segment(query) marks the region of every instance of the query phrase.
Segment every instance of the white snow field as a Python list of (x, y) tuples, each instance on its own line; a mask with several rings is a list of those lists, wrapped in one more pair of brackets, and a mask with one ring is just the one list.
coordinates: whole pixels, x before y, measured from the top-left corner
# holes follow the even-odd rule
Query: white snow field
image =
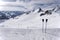
[[(40, 16), (41, 13), (43, 13), (45, 12), (40, 12), (40, 13), (36, 12), (40, 9), (36, 9), (35, 11), (28, 14), (26, 14), (26, 13), (20, 16), (15, 17), (14, 19), (12, 18), (2, 23), (0, 23), (0, 40), (60, 40), (60, 17), (59, 12), (53, 12), (52, 15), (48, 15)], [(44, 32), (42, 32), (42, 28), (44, 24), (44, 27), (47, 26), (47, 30), (46, 28), (46, 33)], [(43, 25), (42, 19), (45, 19), (43, 20), (48, 19), (47, 25), (46, 24), (46, 23), (45, 21)], [(50, 8), (46, 8), (43, 10), (47, 10)]]
[[(25, 13), (23, 15), (18, 16), (14, 18), (12, 18), (8, 20), (5, 20), (5, 22), (2, 22), (3, 20), (0, 21), (2, 23), (0, 23), (0, 40), (60, 40), (60, 6), (57, 6), (57, 4), (60, 5), (60, 1), (59, 0), (29, 0), (27, 1), (27, 0), (16, 0), (16, 2), (1, 2), (1, 1), (3, 1), (3, 0), (0, 0), (0, 11), (24, 11), (24, 12), (29, 11), (35, 8), (41, 7), (43, 10), (46, 11), (46, 10), (50, 10), (56, 7), (56, 9), (52, 13), (51, 15), (44, 15), (44, 16), (40, 16), (40, 14), (45, 12), (40, 12), (38, 13), (39, 9), (36, 9), (34, 12), (32, 10), (31, 13), (28, 14)], [(44, 21), (47, 19), (48, 19), (48, 21), (46, 25), (46, 22), (45, 22), (43, 24), (42, 19), (44, 19)], [(42, 29), (44, 25), (44, 27), (46, 27), (46, 30), (43, 31)], [(50, 5), (49, 3), (51, 3)], [(7, 0), (4, 1), (7, 1)], [(46, 32), (43, 32), (46, 31)], [(28, 2), (28, 1), (30, 1)], [(56, 3), (58, 3), (56, 4)], [(40, 4), (42, 4), (40, 5)], [(55, 11), (57, 11), (55, 12)], [(12, 0), (11, 1), (12, 1)], [(25, 2), (24, 2), (25, 1)], [(55, 3), (55, 4), (54, 3)]]
[[(42, 19), (46, 20), (44, 19), (48, 19), (47, 26), (47, 28), (60, 28), (60, 17), (59, 13), (55, 12), (52, 13), (52, 15), (48, 15), (40, 16), (41, 13), (44, 13), (42, 12), (38, 13), (36, 12), (40, 9), (35, 10), (35, 11), (28, 14), (26, 14), (26, 13), (20, 16), (15, 17), (14, 19), (12, 18), (2, 23), (0, 23), (0, 27), (9, 28), (25, 28), (23, 29), (28, 28), (40, 28), (38, 29), (42, 28), (42, 24), (43, 26), (42, 22), (43, 23), (42, 20)], [(46, 23), (47, 22), (44, 22), (44, 26)]]
[[(39, 13), (36, 12), (40, 9), (37, 9), (37, 10), (28, 14), (26, 14), (26, 13), (20, 16), (15, 17), (14, 19), (12, 18), (2, 23), (0, 23), (0, 40), (60, 40), (60, 24), (59, 26), (60, 22), (60, 15), (58, 14), (56, 13), (58, 12), (53, 12), (53, 14), (52, 15), (48, 15), (40, 16), (41, 13), (42, 13), (44, 12)], [(43, 20), (48, 19), (47, 26), (46, 32), (47, 33), (43, 32), (42, 31), (43, 24), (42, 19), (45, 19)], [(44, 28), (46, 26), (46, 22), (44, 22)]]
[(42, 33), (42, 30), (40, 29), (26, 29), (14, 28), (0, 28), (0, 40), (60, 40), (60, 29), (48, 29), (46, 33)]

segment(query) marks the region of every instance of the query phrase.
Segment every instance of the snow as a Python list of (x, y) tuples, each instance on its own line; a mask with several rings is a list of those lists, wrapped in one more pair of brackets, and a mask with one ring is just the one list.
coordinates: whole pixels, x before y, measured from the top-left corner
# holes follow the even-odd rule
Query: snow
[[(59, 30), (60, 26), (60, 15), (59, 14), (60, 12), (53, 12), (53, 14), (52, 15), (48, 15), (40, 16), (40, 14), (45, 12), (47, 10), (50, 10), (56, 7), (55, 3), (54, 5), (46, 7), (48, 6), (46, 5), (43, 7), (45, 8), (41, 7), (43, 8), (44, 12), (39, 12), (41, 13), (36, 12), (40, 9), (36, 9), (35, 11), (28, 14), (24, 13), (23, 15), (18, 16), (14, 18), (12, 18), (8, 20), (7, 20), (4, 22), (0, 23), (0, 40), (43, 40), (42, 38), (44, 38), (44, 40), (55, 40), (60, 40), (60, 28)], [(28, 11), (26, 9), (19, 7), (12, 7), (8, 6), (10, 7), (7, 6), (10, 5), (16, 6), (23, 5), (23, 6), (28, 8), (29, 10), (32, 9), (33, 6), (31, 4), (35, 5), (32, 3), (48, 3), (46, 2), (50, 3), (48, 2), (54, 2), (54, 0), (46, 0), (48, 1), (44, 0), (40, 1), (40, 0), (37, 2), (34, 2), (35, 1), (36, 1), (38, 0), (35, 0), (32, 0), (34, 1), (32, 2), (28, 3), (30, 2), (26, 3), (27, 2), (23, 3), (25, 2), (18, 2), (14, 3), (16, 2), (12, 3), (14, 2), (8, 3), (9, 2), (6, 3), (7, 5), (3, 4), (6, 5), (4, 7), (0, 6), (0, 12), (1, 10), (8, 11), (6, 10), (11, 11), (11, 10), (14, 11)], [(41, 32), (43, 31), (41, 30), (43, 26), (43, 24), (42, 20), (43, 18), (45, 22), (46, 19), (48, 19), (47, 26), (47, 33), (46, 34)], [(44, 21), (44, 26), (46, 26), (46, 22), (45, 23)], [(60, 10), (58, 10), (58, 8), (55, 9), (57, 10), (60, 11)], [(1, 4), (0, 3), (0, 5), (1, 5)], [(36, 7), (37, 7), (37, 6), (36, 5)], [(20, 8), (21, 8), (21, 9), (20, 10)]]
[[(28, 28), (42, 28), (42, 19), (45, 19), (43, 20), (48, 19), (47, 28), (60, 28), (60, 15), (55, 12), (54, 11), (52, 15), (47, 15), (41, 16), (39, 15), (43, 12), (39, 13), (37, 13), (38, 9), (34, 12), (32, 12), (27, 15), (26, 13), (20, 16), (15, 17), (14, 19), (12, 18), (0, 24), (0, 27), (9, 28), (25, 28), (23, 29)], [(46, 24), (44, 21), (44, 26)]]
[[(44, 35), (45, 33), (42, 33), (42, 30), (39, 29), (19, 29), (19, 28), (16, 28), (16, 29), (15, 28), (0, 28), (0, 34), (1, 36), (0, 37), (2, 37), (3, 38), (3, 40), (34, 40), (35, 39), (35, 40), (42, 40), (43, 38), (44, 37), (45, 40), (51, 40), (52, 39), (52, 40), (59, 40), (60, 38), (59, 36), (55, 36), (58, 35), (58, 33), (60, 33), (60, 32), (58, 32), (58, 31), (56, 32), (55, 30), (58, 30), (58, 29), (50, 29), (50, 30), (48, 30), (48, 32), (51, 32), (51, 34), (46, 33), (46, 35)], [(57, 33), (56, 35), (54, 34), (53, 33)], [(52, 36), (51, 34), (53, 34)], [(54, 32), (52, 33), (52, 32)], [(58, 32), (58, 33), (57, 33)], [(1, 40), (2, 40), (2, 39)]]
[[(0, 23), (0, 40), (42, 40), (43, 36), (45, 40), (60, 40), (60, 32), (58, 28), (60, 28), (60, 17), (59, 13), (55, 12), (52, 12), (52, 15), (48, 15), (40, 16), (41, 13), (43, 13), (45, 12), (40, 12), (40, 13), (36, 12), (40, 9), (36, 9), (35, 11), (28, 14), (24, 13), (23, 15), (18, 16), (14, 18), (12, 18), (4, 22)], [(45, 20), (46, 19), (48, 19), (47, 26), (47, 32), (46, 34), (41, 32), (43, 31), (41, 30), (43, 25), (42, 19), (44, 19), (44, 22)], [(49, 8), (45, 7), (47, 8), (43, 9), (45, 11), (49, 9), (50, 10), (53, 8), (51, 7)], [(44, 27), (45, 25), (46, 26), (45, 24), (47, 23), (45, 21), (44, 23)], [(50, 29), (50, 30), (49, 31), (49, 29)]]

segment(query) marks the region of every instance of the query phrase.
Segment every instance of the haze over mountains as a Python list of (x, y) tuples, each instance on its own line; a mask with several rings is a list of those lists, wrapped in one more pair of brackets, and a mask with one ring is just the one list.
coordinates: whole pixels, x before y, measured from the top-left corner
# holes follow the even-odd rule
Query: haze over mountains
[[(23, 10), (24, 12), (25, 10), (29, 11), (28, 10), (32, 10), (33, 8), (37, 6), (37, 7), (41, 5), (41, 6), (45, 7), (53, 4), (60, 4), (60, 1), (59, 0), (5, 0), (5, 1), (4, 0), (0, 0), (0, 5), (1, 5), (0, 8), (5, 9), (5, 8), (4, 8), (5, 6), (4, 7), (2, 5), (6, 5), (7, 8), (6, 9), (8, 9), (8, 6), (10, 6), (9, 8), (12, 7), (13, 8), (13, 6), (15, 6), (15, 11), (17, 9), (19, 10), (20, 7), (20, 12), (22, 9), (25, 9), (25, 10)], [(8, 1), (7, 3), (6, 1)], [(1, 1), (3, 1), (1, 2)], [(2, 6), (2, 7), (1, 6)], [(23, 7), (23, 8), (22, 8)], [(22, 8), (22, 9), (21, 8)], [(26, 8), (26, 9), (25, 9)]]

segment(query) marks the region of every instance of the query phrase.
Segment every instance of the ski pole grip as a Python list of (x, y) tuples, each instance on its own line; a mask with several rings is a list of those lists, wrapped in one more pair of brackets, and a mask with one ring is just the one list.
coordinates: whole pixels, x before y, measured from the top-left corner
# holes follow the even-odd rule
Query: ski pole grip
[(42, 19), (42, 22), (44, 22), (44, 19)]
[(46, 19), (46, 22), (48, 22), (48, 19)]

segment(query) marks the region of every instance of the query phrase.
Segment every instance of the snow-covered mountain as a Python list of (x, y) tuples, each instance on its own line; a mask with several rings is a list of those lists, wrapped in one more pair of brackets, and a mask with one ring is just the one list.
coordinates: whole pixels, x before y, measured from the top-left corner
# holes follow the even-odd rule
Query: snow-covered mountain
[[(37, 11), (40, 12), (40, 11), (38, 11), (38, 10), (40, 10), (40, 9), (36, 9), (36, 8), (41, 7), (42, 10), (45, 11), (45, 9), (48, 9), (49, 6), (50, 8), (56, 7), (56, 10), (55, 11), (57, 11), (58, 10), (59, 11), (59, 6), (56, 7), (56, 5), (52, 3), (49, 4), (49, 3), (48, 4), (45, 3), (45, 4), (44, 3), (39, 5), (39, 3), (36, 3), (34, 2), (33, 6), (30, 4), (28, 5), (28, 2), (26, 6), (26, 2), (24, 3), (24, 2), (22, 2), (22, 0), (19, 1), (18, 0), (16, 2), (1, 2), (1, 4), (0, 4), (0, 10), (1, 12), (0, 12), (0, 16), (1, 18), (6, 18), (6, 19), (9, 19), (13, 15), (14, 16), (18, 15), (22, 13), (19, 13), (17, 14), (17, 12), (16, 13), (14, 11), (23, 11), (24, 14), (24, 12), (28, 14), (32, 11), (34, 12), (37, 12)], [(6, 11), (3, 14), (2, 11)], [(33, 8), (32, 7), (34, 7), (35, 9), (33, 10)], [(30, 2), (31, 0), (29, 0)], [(9, 11), (8, 13), (7, 11)], [(11, 11), (13, 11), (12, 13)], [(43, 5), (43, 8), (42, 5)], [(36, 5), (34, 6), (34, 5)], [(52, 5), (54, 5), (52, 6)], [(30, 9), (32, 9), (30, 10)], [(35, 10), (37, 10), (35, 11)], [(9, 0), (8, 0), (9, 1)], [(24, 1), (24, 0), (23, 0)], [(26, 0), (25, 0), (26, 1)], [(34, 0), (33, 0), (34, 1)], [(36, 0), (35, 0), (36, 1)], [(38, 0), (39, 1), (39, 0)], [(43, 0), (44, 1), (44, 0)], [(49, 0), (48, 0), (49, 1)], [(21, 1), (21, 2), (20, 2)], [(42, 2), (42, 1), (41, 1)], [(51, 4), (52, 4), (52, 5)], [(7, 12), (7, 13), (6, 12)], [(1, 14), (2, 13), (2, 14)], [(3, 17), (2, 17), (3, 16)]]
[[(52, 4), (54, 3), (60, 3), (60, 1), (58, 0), (59, 1), (55, 0), (32, 0), (34, 1), (30, 0), (30, 2), (26, 0), (20, 0), (16, 2), (7, 2), (4, 4), (5, 3), (0, 3), (0, 18), (10, 18), (10, 19), (3, 22), (1, 21), (3, 23), (0, 23), (0, 40), (60, 40), (60, 15), (59, 14), (60, 12), (57, 11), (60, 11), (60, 6), (57, 6), (57, 4)], [(40, 5), (39, 6), (34, 4), (37, 4), (35, 3), (41, 4), (39, 3), (44, 3)], [(39, 15), (43, 14), (42, 15), (42, 16)], [(49, 4), (50, 2), (51, 4)], [(33, 3), (33, 7), (32, 5)], [(46, 31), (45, 29), (46, 27)], [(2, 4), (4, 5), (1, 5)], [(30, 10), (31, 9), (33, 10)]]
[(25, 12), (19, 11), (0, 11), (0, 19), (6, 19), (13, 18), (17, 16), (21, 15)]
[(55, 11), (56, 12), (60, 12), (60, 5), (57, 5)]
[[(52, 14), (51, 15), (47, 15), (47, 14), (43, 16), (40, 16), (41, 13), (45, 13), (43, 12), (38, 12), (40, 13), (36, 12), (40, 10), (39, 9), (35, 10), (36, 11), (29, 13), (27, 16), (25, 12), (23, 15), (19, 16), (18, 16), (13, 19), (12, 18), (0, 24), (0, 27), (13, 28), (42, 28), (43, 23), (42, 25), (42, 19), (45, 19), (43, 20), (48, 19), (47, 28), (60, 28), (60, 24), (59, 26), (60, 22), (60, 18), (59, 14), (55, 13), (57, 12), (52, 12)], [(47, 23), (44, 22), (45, 27), (46, 25), (45, 24)]]
[[(57, 10), (59, 11), (57, 8), (59, 8), (54, 5), (53, 6), (49, 6), (44, 8), (38, 8), (39, 7), (35, 8), (32, 10), (31, 11), (26, 11), (26, 12), (24, 12), (24, 14), (20, 15), (20, 11), (4, 11), (3, 12), (1, 11), (1, 13), (3, 15), (9, 16), (10, 18), (11, 16), (16, 16), (17, 17), (11, 18), (10, 19), (5, 21), (5, 22), (0, 23), (0, 27), (1, 29), (0, 29), (0, 34), (1, 36), (0, 37), (1, 40), (7, 39), (6, 40), (20, 40), (21, 38), (22, 40), (35, 40), (36, 39), (36, 40), (42, 40), (42, 38), (45, 38), (43, 40), (45, 39), (45, 40), (50, 40), (51, 39), (51, 40), (60, 40), (60, 31), (59, 31), (60, 29), (57, 29), (60, 28), (60, 15), (59, 14), (60, 12), (55, 11)], [(39, 30), (42, 29), (42, 27), (48, 27), (46, 29), (47, 31), (45, 36), (45, 33), (42, 33), (42, 30)], [(45, 14), (51, 12), (52, 14)], [(44, 14), (43, 16), (40, 16), (41, 14)], [(48, 20), (47, 22), (45, 22), (47, 18)], [(52, 9), (55, 9), (53, 12)], [(44, 19), (44, 22), (41, 20)], [(46, 12), (48, 10), (48, 12)], [(19, 13), (17, 14), (17, 13)], [(55, 28), (57, 28), (55, 29)], [(5, 38), (3, 39), (3, 38)], [(56, 8), (55, 8), (56, 7)]]
[[(8, 6), (8, 5), (5, 5), (6, 7), (3, 7), (4, 9), (3, 10), (0, 10), (1, 12), (0, 12), (0, 17), (1, 17), (1, 19), (5, 19), (5, 18), (8, 19), (12, 17), (14, 17), (24, 13), (24, 11), (20, 11), (20, 10), (19, 11), (18, 10), (17, 11), (14, 11), (15, 9), (13, 10), (8, 9), (10, 6), (17, 7), (17, 5), (10, 5)], [(54, 4), (53, 5), (46, 7), (45, 8), (35, 7), (34, 9), (28, 11), (25, 11), (26, 14), (29, 14), (29, 13), (33, 12), (35, 13), (38, 12), (39, 13), (39, 12), (42, 12), (48, 10), (49, 7), (49, 10), (53, 9), (54, 8), (56, 9), (54, 10), (55, 12), (59, 12), (59, 9), (60, 8), (59, 5), (58, 6)], [(5, 10), (6, 7), (9, 7)], [(22, 6), (18, 6), (18, 7), (22, 7)], [(1, 5), (1, 6), (4, 6), (4, 5)], [(13, 8), (11, 7), (11, 9)], [(3, 18), (2, 18), (3, 15)], [(8, 11), (7, 10), (8, 9)], [(24, 7), (23, 8), (24, 8)], [(56, 7), (56, 8), (55, 7)], [(17, 9), (17, 8), (16, 8)]]

